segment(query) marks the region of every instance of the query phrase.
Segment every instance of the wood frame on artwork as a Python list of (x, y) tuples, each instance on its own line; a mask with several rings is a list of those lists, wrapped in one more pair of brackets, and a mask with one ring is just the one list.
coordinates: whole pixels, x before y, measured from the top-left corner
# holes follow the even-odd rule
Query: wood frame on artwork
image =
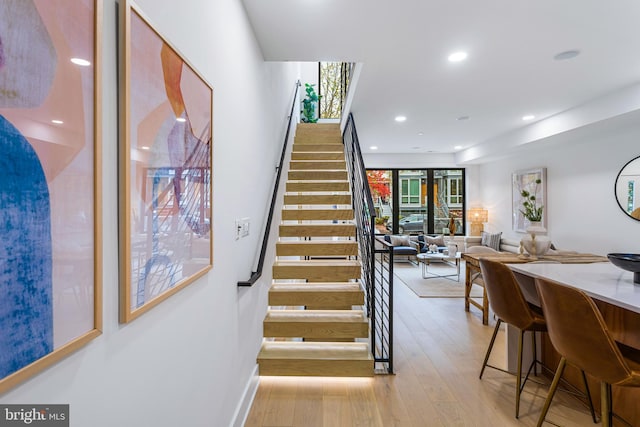
[(101, 133), (101, 77), (102, 0), (15, 0), (0, 4), (0, 25), (7, 30), (1, 33), (0, 72), (0, 144), (2, 151), (0, 182), (0, 356), (0, 393), (5, 392), (86, 345), (102, 332)]
[(213, 88), (179, 52), (155, 28), (134, 2), (122, 0), (120, 12), (120, 152), (119, 158), (120, 188), (120, 321), (124, 323), (136, 318), (207, 273), (213, 266), (212, 223), (212, 148)]
[[(524, 233), (529, 225), (529, 221), (524, 216), (521, 211), (523, 207), (523, 198), (521, 194), (521, 190), (527, 190), (533, 195), (534, 191), (539, 207), (541, 204), (544, 208), (542, 216), (541, 226), (546, 228), (547, 221), (546, 186), (547, 177), (546, 176), (546, 168), (541, 167), (517, 171), (512, 174), (512, 227), (514, 231), (520, 232)], [(538, 179), (542, 180), (540, 184), (536, 186), (534, 182)]]

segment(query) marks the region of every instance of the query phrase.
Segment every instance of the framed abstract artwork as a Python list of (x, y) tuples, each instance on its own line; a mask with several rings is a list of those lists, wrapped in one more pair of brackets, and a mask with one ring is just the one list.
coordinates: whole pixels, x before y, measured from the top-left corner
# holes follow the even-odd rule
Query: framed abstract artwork
[[(513, 230), (519, 232), (525, 232), (530, 223), (523, 213), (528, 210), (533, 210), (540, 214), (540, 225), (546, 229), (546, 168), (534, 168), (532, 169), (517, 171), (512, 174), (512, 210)], [(523, 196), (523, 190), (528, 197)], [(528, 202), (526, 207), (525, 202)]]
[(100, 76), (102, 4), (101, 0), (2, 0), (0, 4), (0, 239), (0, 393), (5, 391), (85, 345), (100, 334), (102, 328), (101, 253), (100, 138)]
[(133, 2), (122, 0), (120, 14), (120, 202), (120, 322), (129, 322), (205, 274), (212, 268), (213, 258), (211, 218), (212, 206), (212, 142), (213, 88), (153, 26)]

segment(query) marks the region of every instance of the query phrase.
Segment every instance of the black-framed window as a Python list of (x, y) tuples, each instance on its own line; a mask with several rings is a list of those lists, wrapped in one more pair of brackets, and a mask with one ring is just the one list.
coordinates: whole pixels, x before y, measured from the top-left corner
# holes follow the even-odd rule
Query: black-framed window
[(378, 216), (377, 227), (378, 233), (409, 234), (450, 234), (449, 225), (452, 217), (456, 226), (455, 235), (465, 235), (465, 170), (461, 168), (429, 168), (427, 169), (368, 169), (369, 182)]

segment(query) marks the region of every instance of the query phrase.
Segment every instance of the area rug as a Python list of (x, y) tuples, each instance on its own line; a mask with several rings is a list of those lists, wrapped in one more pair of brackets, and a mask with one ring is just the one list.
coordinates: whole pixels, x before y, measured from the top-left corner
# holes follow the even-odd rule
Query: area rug
[[(464, 287), (465, 273), (464, 266), (461, 267), (460, 281), (455, 281), (456, 277), (446, 278), (441, 278), (437, 277), (425, 279), (422, 278), (422, 268), (408, 263), (394, 263), (394, 275), (397, 280), (396, 283), (402, 283), (408, 287), (418, 296), (422, 298), (464, 298)], [(450, 274), (455, 273), (455, 269), (445, 266), (438, 266), (434, 264), (429, 266), (429, 270), (441, 274)], [(474, 285), (471, 294), (472, 297), (482, 297), (482, 289)]]

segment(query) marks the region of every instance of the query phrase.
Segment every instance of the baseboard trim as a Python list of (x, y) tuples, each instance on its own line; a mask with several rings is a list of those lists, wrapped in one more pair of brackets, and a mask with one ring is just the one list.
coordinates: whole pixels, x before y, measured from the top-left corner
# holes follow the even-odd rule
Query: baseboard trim
[(252, 373), (248, 380), (238, 405), (234, 414), (232, 425), (234, 427), (243, 427), (247, 418), (254, 399), (258, 389), (259, 382), (258, 365), (256, 364)]

